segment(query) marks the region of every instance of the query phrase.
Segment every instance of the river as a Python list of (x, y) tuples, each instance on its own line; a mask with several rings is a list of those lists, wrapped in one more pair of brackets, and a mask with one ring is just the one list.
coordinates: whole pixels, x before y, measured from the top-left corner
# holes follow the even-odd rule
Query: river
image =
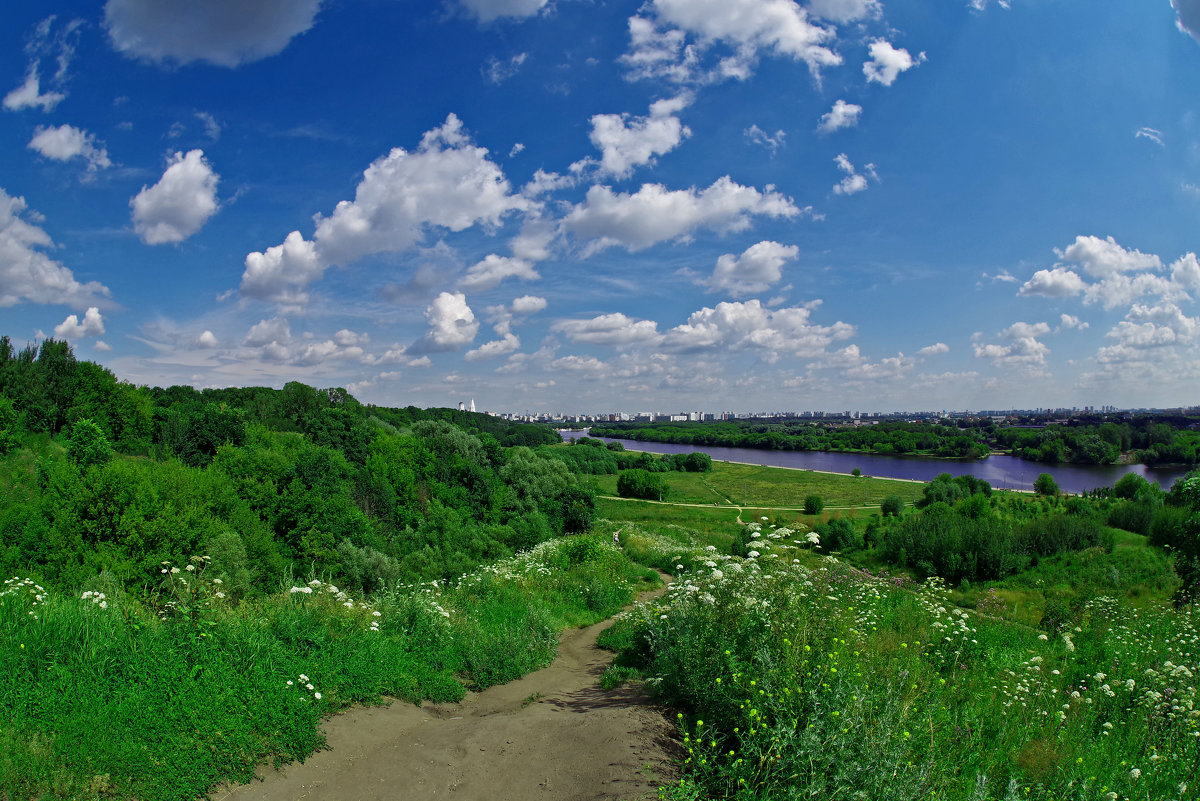
[[(1032, 462), (1007, 455), (992, 455), (982, 460), (952, 460), (868, 454), (798, 451), (782, 451), (714, 446), (694, 446), (596, 437), (607, 442), (620, 442), (629, 450), (666, 454), (700, 451), (709, 454), (714, 460), (849, 474), (857, 467), (864, 475), (926, 482), (943, 472), (956, 476), (970, 474), (987, 481), (995, 488), (1031, 490), (1038, 475), (1044, 472), (1050, 473), (1064, 492), (1078, 493), (1104, 486), (1112, 486), (1124, 473), (1135, 472), (1167, 490), (1189, 470), (1183, 466), (1152, 467), (1141, 464), (1129, 465), (1103, 465), (1049, 464)], [(565, 440), (589, 436), (590, 430), (559, 430)]]

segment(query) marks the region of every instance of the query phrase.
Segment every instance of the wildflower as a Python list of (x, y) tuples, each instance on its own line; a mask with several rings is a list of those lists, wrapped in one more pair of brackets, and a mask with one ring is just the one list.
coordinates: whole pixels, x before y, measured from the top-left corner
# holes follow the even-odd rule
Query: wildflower
[(760, 556), (760, 552), (756, 550), (752, 550), (747, 553), (749, 558), (753, 559)]
[(1129, 772), (1129, 776), (1131, 780), (1136, 780), (1140, 777), (1141, 773), (1140, 769), (1134, 768)]
[(215, 584), (218, 585), (224, 584), (223, 583), (222, 579), (218, 578), (216, 578), (211, 581)]
[(196, 568), (193, 564), (189, 564), (184, 568), (189, 572), (194, 572)]
[(313, 697), (317, 700), (321, 700), (323, 695), (319, 692), (315, 692)]

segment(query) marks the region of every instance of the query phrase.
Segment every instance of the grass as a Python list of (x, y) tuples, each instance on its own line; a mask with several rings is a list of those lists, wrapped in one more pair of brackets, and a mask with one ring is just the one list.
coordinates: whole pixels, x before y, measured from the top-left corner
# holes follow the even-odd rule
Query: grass
[[(672, 472), (665, 475), (671, 492), (666, 499), (673, 503), (690, 503), (725, 506), (745, 506), (749, 508), (780, 507), (801, 509), (807, 495), (820, 495), (827, 507), (878, 507), (888, 495), (897, 495), (909, 503), (920, 497), (925, 484), (869, 477), (857, 477), (812, 471), (721, 462), (715, 462), (711, 473)], [(616, 495), (616, 476), (591, 476), (598, 491), (607, 495)]]
[(610, 542), (589, 536), (555, 540), (466, 576), (450, 587), (434, 583), (395, 588), (372, 599), (352, 598), (334, 586), (316, 581), (236, 606), (221, 596), (221, 585), (203, 578), (203, 559), (163, 576), (163, 585), (150, 597), (134, 598), (109, 585), (87, 591), (86, 597), (47, 592), (30, 580), (11, 579), (0, 587), (0, 797), (9, 801), (50, 797), (71, 799), (138, 798), (147, 801), (196, 798), (221, 781), (248, 781), (259, 762), (302, 759), (321, 745), (320, 717), (352, 704), (379, 702), (385, 695), (413, 702), (458, 700), (467, 686), (478, 689), (510, 680), (551, 661), (559, 630), (600, 621), (630, 602), (636, 589), (659, 581), (655, 573), (631, 564)]
[(663, 598), (622, 615), (604, 640), (621, 651), (617, 664), (640, 671), (663, 700), (677, 707), (686, 752), (683, 780), (660, 791), (660, 798), (798, 799), (803, 798), (937, 799), (1079, 801), (1086, 799), (1197, 799), (1193, 772), (1200, 757), (1200, 720), (1193, 676), (1200, 670), (1200, 616), (1163, 605), (1132, 606), (1115, 596), (1096, 596), (1081, 604), (1059, 630), (1044, 630), (954, 607), (950, 591), (935, 579), (917, 586), (796, 551), (781, 558), (737, 559), (703, 554)]

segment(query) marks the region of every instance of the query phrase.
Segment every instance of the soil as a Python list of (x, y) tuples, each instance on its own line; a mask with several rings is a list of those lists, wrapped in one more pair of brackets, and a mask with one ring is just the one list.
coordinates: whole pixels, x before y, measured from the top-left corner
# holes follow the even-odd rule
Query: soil
[(508, 684), (469, 694), (461, 703), (412, 705), (398, 700), (386, 707), (355, 708), (330, 719), (325, 724), (328, 748), (280, 770), (260, 769), (261, 781), (212, 793), (220, 801), (349, 801), (451, 799), (462, 801), (618, 801), (656, 798), (658, 787), (674, 779), (679, 748), (673, 722), (662, 708), (655, 706), (640, 681), (601, 691), (598, 679), (614, 655), (596, 647), (597, 636), (611, 621), (564, 633), (557, 658), (550, 666)]

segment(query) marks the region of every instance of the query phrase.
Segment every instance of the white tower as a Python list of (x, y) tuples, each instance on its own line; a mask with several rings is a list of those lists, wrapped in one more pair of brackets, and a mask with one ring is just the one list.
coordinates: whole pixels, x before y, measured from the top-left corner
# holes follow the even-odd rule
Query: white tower
[(475, 403), (473, 397), (470, 402), (470, 406), (469, 411), (473, 413), (477, 412), (476, 411)]

